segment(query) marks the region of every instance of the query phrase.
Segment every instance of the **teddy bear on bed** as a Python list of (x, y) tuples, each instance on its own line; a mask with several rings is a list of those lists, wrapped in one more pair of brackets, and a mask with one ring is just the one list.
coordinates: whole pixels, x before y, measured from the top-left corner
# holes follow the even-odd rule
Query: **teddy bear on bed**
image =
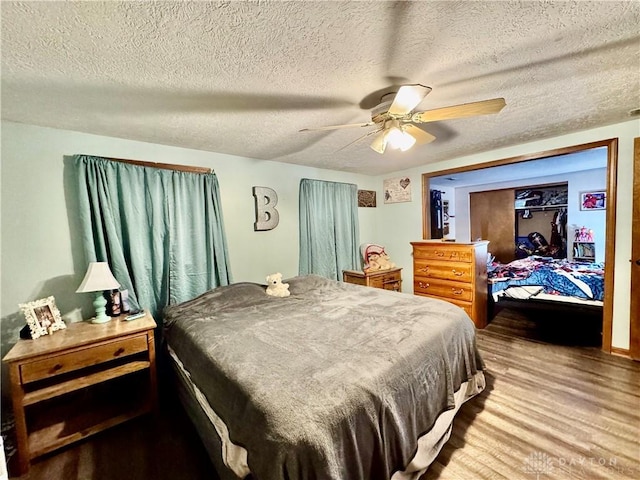
[(280, 272), (269, 275), (266, 277), (267, 285), (266, 293), (273, 296), (280, 297), (286, 297), (290, 295), (288, 283), (282, 283), (282, 275)]

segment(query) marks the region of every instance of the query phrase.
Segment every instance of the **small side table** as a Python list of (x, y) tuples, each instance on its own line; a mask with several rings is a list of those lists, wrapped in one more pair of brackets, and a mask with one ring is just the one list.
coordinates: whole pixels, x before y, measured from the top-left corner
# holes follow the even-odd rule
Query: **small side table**
[(9, 366), (12, 398), (15, 418), (18, 454), (18, 467), (20, 476), (27, 472), (33, 459), (133, 418), (157, 409), (157, 380), (154, 335), (155, 321), (148, 312), (144, 317), (127, 322), (122, 315), (105, 324), (82, 322), (68, 324), (67, 328), (33, 340), (19, 340), (3, 359)]
[(400, 292), (402, 283), (401, 272), (402, 268), (396, 268), (392, 269), (366, 273), (361, 271), (353, 270), (343, 270), (343, 280), (345, 283), (349, 283), (378, 288)]

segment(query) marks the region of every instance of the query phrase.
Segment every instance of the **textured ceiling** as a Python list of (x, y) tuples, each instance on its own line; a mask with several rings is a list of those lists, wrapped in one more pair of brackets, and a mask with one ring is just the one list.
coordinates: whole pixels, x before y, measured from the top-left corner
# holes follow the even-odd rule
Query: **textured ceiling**
[[(2, 117), (6, 120), (255, 158), (372, 174), (382, 174), (450, 158), (627, 120), (629, 110), (640, 107), (640, 2), (486, 2), (456, 1), (392, 2), (282, 2), (264, 1), (256, 2), (2, 2)], [(346, 146), (367, 131), (356, 129), (299, 133), (302, 128), (367, 121), (379, 94), (403, 83), (421, 83), (434, 89), (417, 108), (428, 109), (504, 96), (508, 104), (500, 114), (425, 124), (424, 128), (438, 138), (434, 142), (403, 153), (394, 151), (379, 155), (369, 148), (367, 140)]]

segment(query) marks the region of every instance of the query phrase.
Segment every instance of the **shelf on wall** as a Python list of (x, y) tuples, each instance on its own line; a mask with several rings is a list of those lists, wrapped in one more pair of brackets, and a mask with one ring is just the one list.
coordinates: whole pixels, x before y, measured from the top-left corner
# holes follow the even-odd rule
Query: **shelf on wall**
[(515, 190), (515, 202), (514, 206), (516, 210), (532, 209), (543, 210), (549, 208), (566, 208), (568, 203), (568, 182), (558, 184), (531, 186), (520, 188)]
[(524, 207), (515, 207), (515, 210), (543, 210), (557, 208), (566, 208), (569, 206), (566, 204), (558, 204), (554, 205), (543, 205)]

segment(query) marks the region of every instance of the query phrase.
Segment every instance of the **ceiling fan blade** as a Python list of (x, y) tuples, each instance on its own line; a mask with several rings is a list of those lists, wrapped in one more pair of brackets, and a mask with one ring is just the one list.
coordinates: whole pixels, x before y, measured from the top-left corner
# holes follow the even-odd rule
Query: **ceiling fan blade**
[(407, 85), (400, 87), (388, 111), (389, 115), (405, 115), (411, 112), (426, 96), (432, 89), (429, 87), (418, 84), (414, 85)]
[(489, 114), (494, 114), (500, 112), (506, 104), (504, 98), (493, 99), (475, 102), (419, 112), (417, 112), (411, 117), (411, 121), (415, 123), (424, 123), (445, 120)]
[(318, 131), (338, 129), (342, 128), (361, 127), (366, 127), (371, 126), (376, 124), (373, 122), (368, 122), (366, 123), (350, 124), (338, 125), (328, 126), (313, 128), (306, 128), (299, 130), (299, 132), (314, 131)]
[(378, 153), (383, 154), (386, 148), (388, 131), (387, 129), (383, 129), (373, 140), (370, 146), (372, 149)]
[(379, 129), (368, 132), (355, 140), (351, 142), (337, 150), (336, 150), (335, 154), (341, 151), (358, 142), (359, 142), (368, 137), (382, 131), (382, 129)]
[(416, 143), (420, 145), (429, 143), (435, 140), (437, 138), (429, 133), (414, 125), (410, 124), (406, 124), (402, 126), (404, 131), (412, 136), (416, 139)]

